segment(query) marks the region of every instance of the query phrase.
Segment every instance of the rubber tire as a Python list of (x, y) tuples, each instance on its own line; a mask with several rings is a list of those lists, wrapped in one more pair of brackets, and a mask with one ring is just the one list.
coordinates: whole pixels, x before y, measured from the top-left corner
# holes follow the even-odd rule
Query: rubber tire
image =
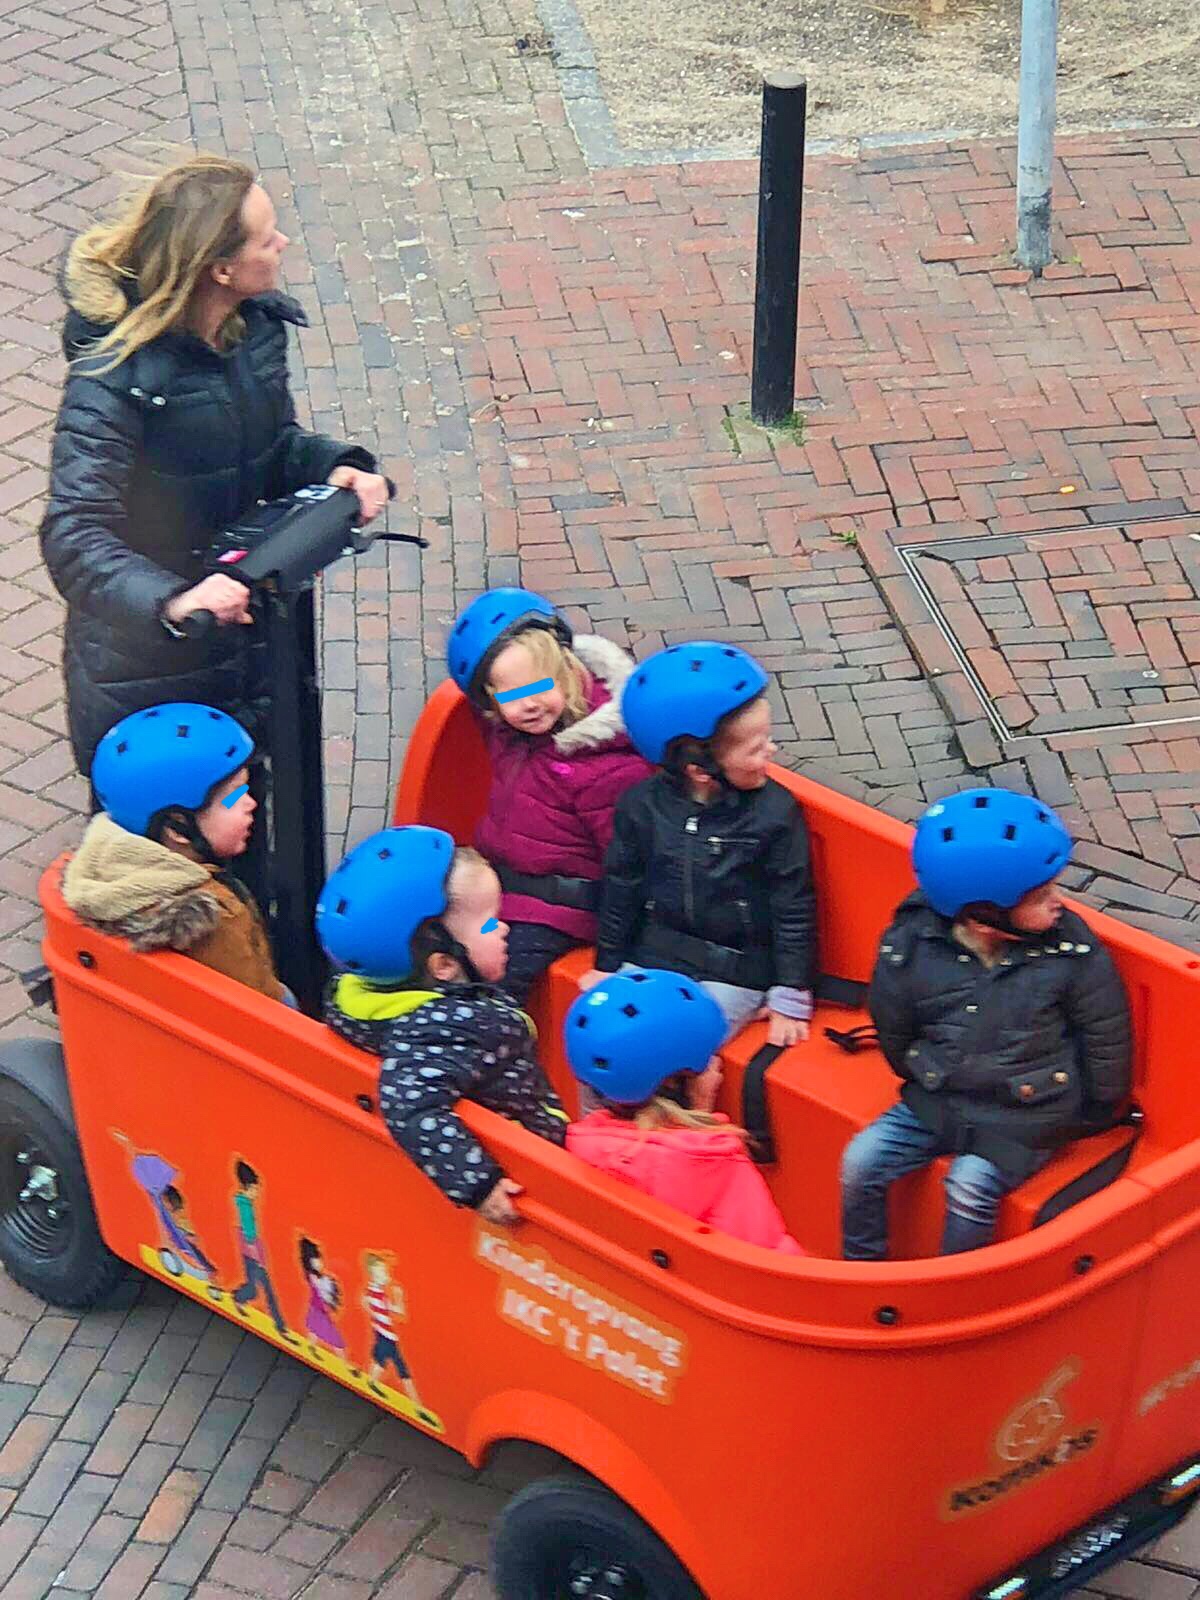
[(563, 1591), (552, 1583), (558, 1553), (565, 1537), (572, 1538), (583, 1528), (594, 1535), (604, 1558), (632, 1567), (642, 1580), (648, 1600), (704, 1600), (704, 1595), (668, 1547), (639, 1516), (602, 1485), (582, 1477), (555, 1477), (535, 1481), (517, 1493), (502, 1512), (492, 1539), (492, 1581), (500, 1600), (558, 1600)]
[(126, 1264), (109, 1250), (100, 1233), (80, 1149), (74, 1130), (41, 1100), (12, 1080), (0, 1076), (0, 1134), (15, 1132), (29, 1135), (54, 1162), (68, 1207), (68, 1237), (65, 1251), (51, 1260), (41, 1260), (0, 1223), (0, 1262), (15, 1282), (50, 1304), (70, 1310), (87, 1310), (106, 1298), (126, 1274)]

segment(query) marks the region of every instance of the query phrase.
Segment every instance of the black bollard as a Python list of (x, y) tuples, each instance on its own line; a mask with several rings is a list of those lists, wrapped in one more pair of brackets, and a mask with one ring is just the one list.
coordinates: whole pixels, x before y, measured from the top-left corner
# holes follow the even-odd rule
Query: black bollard
[(794, 410), (807, 87), (805, 79), (796, 73), (776, 72), (764, 75), (751, 407), (751, 420), (760, 425), (775, 425), (787, 419)]

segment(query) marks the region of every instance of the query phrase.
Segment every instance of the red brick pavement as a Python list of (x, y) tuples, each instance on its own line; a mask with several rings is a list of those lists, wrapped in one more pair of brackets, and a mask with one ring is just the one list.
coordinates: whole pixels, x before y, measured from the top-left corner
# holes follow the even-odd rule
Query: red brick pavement
[[(34, 536), (59, 379), (53, 263), (65, 238), (110, 191), (107, 158), (137, 138), (186, 135), (255, 161), (297, 238), (290, 279), (312, 318), (296, 360), (302, 401), (320, 424), (376, 442), (402, 481), (400, 520), (434, 541), (425, 561), (392, 549), (335, 572), (323, 597), (332, 844), (377, 822), (414, 713), (437, 674), (445, 619), (482, 584), (524, 578), (639, 650), (698, 631), (745, 641), (776, 669), (787, 759), (905, 815), (972, 773), (1027, 784), (1068, 812), (1081, 837), (1079, 885), (1131, 918), (1196, 939), (1200, 723), (1191, 724), (1197, 642), (1196, 303), (1197, 136), (1116, 136), (1067, 144), (1057, 186), (1063, 264), (1031, 288), (1010, 267), (1012, 150), (965, 145), (813, 166), (806, 224), (801, 383), (805, 436), (768, 446), (728, 423), (747, 386), (753, 172), (745, 163), (585, 176), (549, 61), (518, 58), (521, 16), (490, 0), (469, 14), (446, 1), (176, 0), (146, 9), (125, 0), (0, 1), (0, 1034), (35, 1029), (13, 974), (36, 956), (36, 873), (79, 833), (83, 793), (65, 750), (57, 668), (59, 608), (39, 564)], [(7, 1283), (0, 1288), (0, 1593), (151, 1600), (286, 1595), (486, 1598), (482, 1532), (520, 1461), (482, 1474), (204, 1312), (138, 1279), (107, 1310), (80, 1320), (46, 1312)], [(1195, 1600), (1200, 1569), (1200, 1523), (1102, 1580), (1103, 1593), (1147, 1600)]]

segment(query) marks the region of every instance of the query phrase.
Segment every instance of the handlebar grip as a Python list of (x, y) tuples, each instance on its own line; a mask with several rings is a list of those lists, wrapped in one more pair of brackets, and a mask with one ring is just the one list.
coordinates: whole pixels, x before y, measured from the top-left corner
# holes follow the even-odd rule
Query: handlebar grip
[(206, 609), (198, 609), (184, 617), (177, 626), (180, 632), (189, 640), (201, 640), (206, 638), (219, 626), (214, 613)]

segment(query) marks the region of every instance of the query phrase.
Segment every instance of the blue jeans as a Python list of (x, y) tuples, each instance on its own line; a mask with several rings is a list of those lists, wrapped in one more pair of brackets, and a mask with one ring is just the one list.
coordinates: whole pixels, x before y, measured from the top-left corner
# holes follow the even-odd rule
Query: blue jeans
[(277, 1330), (282, 1336), (286, 1331), (284, 1320), (267, 1271), (264, 1265), (253, 1256), (242, 1254), (243, 1268), (246, 1276), (244, 1283), (231, 1294), (235, 1304), (240, 1306), (255, 1301), (261, 1289), (267, 1301), (269, 1312)]
[[(902, 1101), (854, 1137), (844, 1151), (841, 1169), (844, 1259), (853, 1260), (884, 1260), (887, 1255), (886, 1194), (892, 1182), (931, 1163), (938, 1156), (953, 1153), (945, 1139), (927, 1129)], [(941, 1247), (942, 1255), (969, 1251), (992, 1242), (1000, 1200), (1020, 1181), (1007, 1178), (992, 1162), (972, 1153), (956, 1156), (945, 1178), (946, 1218)], [(1049, 1151), (1038, 1162), (1038, 1168), (1049, 1159)]]

